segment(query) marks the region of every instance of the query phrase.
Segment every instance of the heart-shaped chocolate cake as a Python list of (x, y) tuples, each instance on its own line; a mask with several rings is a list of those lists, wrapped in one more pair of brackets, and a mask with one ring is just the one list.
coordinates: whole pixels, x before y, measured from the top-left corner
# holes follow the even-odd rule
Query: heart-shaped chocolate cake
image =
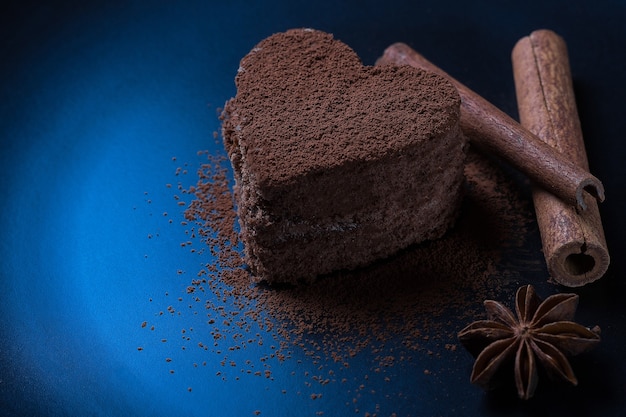
[(309, 29), (295, 29), (266, 38), (243, 58), (236, 79), (237, 95), (225, 104), (222, 135), (235, 172), (235, 193), (247, 263), (258, 279), (274, 283), (306, 280), (341, 269), (349, 269), (365, 265), (415, 243), (440, 237), (452, 224), (458, 210), (463, 180), (465, 140), (459, 128), (460, 98), (455, 88), (441, 76), (406, 66), (364, 66), (354, 51), (328, 33)]

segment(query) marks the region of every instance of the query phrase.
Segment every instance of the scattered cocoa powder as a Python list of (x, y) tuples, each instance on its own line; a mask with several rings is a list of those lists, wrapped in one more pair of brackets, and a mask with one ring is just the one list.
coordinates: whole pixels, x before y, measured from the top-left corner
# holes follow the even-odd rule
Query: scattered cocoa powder
[[(419, 355), (439, 357), (441, 351), (456, 352), (456, 334), (459, 328), (482, 313), (482, 300), (497, 297), (504, 289), (512, 291), (518, 284), (509, 281), (508, 273), (497, 270), (503, 256), (524, 244), (527, 227), (533, 221), (528, 199), (521, 196), (515, 183), (486, 157), (470, 150), (465, 168), (465, 194), (458, 222), (443, 238), (407, 248), (391, 257), (355, 271), (341, 271), (322, 277), (310, 285), (272, 287), (253, 283), (243, 261), (227, 157), (202, 152), (208, 160), (197, 170), (197, 183), (185, 189), (180, 182), (176, 199), (187, 199), (181, 224), (187, 228), (185, 245), (193, 252), (216, 260), (205, 264), (188, 280), (180, 283), (181, 287), (208, 316), (206, 333), (213, 338), (213, 350), (202, 344), (209, 355), (217, 355), (222, 364), (239, 368), (244, 372), (272, 379), (271, 360), (285, 361), (292, 359), (297, 348), (317, 365), (319, 373), (305, 373), (315, 384), (347, 383), (346, 378), (335, 380), (334, 369), (348, 368), (362, 350), (374, 356), (371, 372), (378, 373)], [(264, 337), (253, 329), (260, 329), (272, 333), (271, 355), (237, 364), (223, 353), (255, 344), (264, 345)], [(386, 342), (400, 340), (402, 349), (387, 348)], [(358, 398), (367, 393), (363, 383)], [(226, 373), (219, 371), (217, 376), (226, 379)], [(393, 382), (392, 376), (386, 375), (384, 381)], [(253, 368), (262, 363), (263, 372)], [(319, 398), (321, 394), (313, 393), (311, 399)]]

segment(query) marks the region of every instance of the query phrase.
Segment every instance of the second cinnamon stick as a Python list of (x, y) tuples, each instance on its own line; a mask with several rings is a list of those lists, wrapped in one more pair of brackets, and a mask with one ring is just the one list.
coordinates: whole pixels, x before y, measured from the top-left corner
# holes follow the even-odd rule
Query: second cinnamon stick
[[(517, 99), (521, 123), (545, 142), (582, 168), (588, 169), (588, 163), (575, 100), (566, 44), (560, 36), (550, 30), (538, 30), (518, 41), (513, 50), (512, 57)], [(606, 272), (610, 261), (597, 202), (590, 198), (586, 200), (587, 210), (581, 211), (539, 188), (535, 187), (533, 194), (534, 205), (542, 240), (544, 254), (551, 277), (563, 285), (574, 287), (583, 285), (598, 279)]]

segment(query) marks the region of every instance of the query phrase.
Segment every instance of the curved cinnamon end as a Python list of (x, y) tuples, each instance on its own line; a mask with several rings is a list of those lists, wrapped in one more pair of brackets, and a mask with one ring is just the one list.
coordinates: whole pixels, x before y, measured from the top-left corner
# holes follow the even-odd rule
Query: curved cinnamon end
[(601, 182), (595, 177), (590, 177), (592, 178), (587, 178), (580, 183), (576, 190), (576, 200), (579, 207), (583, 210), (587, 210), (587, 205), (584, 200), (583, 192), (586, 192), (596, 199), (597, 201), (602, 202), (605, 200), (605, 193), (604, 188)]

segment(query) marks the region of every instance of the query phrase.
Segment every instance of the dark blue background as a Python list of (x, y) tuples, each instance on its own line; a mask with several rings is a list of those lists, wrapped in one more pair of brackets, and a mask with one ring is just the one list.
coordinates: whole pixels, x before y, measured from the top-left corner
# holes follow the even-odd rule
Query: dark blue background
[[(406, 402), (390, 404), (382, 393), (361, 409), (381, 404), (381, 416), (397, 409), (399, 415), (545, 415), (559, 411), (579, 415), (617, 416), (625, 414), (626, 290), (624, 283), (625, 179), (623, 175), (626, 81), (626, 1), (567, 1), (356, 1), (340, 2), (258, 1), (185, 2), (157, 1), (106, 1), (14, 2), (0, 7), (0, 30), (0, 416), (247, 415), (260, 408), (264, 415), (314, 415), (318, 409), (329, 415), (355, 414), (344, 402), (353, 394), (329, 390), (316, 404), (306, 397), (280, 395), (281, 384), (251, 379), (225, 383), (215, 376), (216, 363), (203, 370), (183, 369), (170, 376), (163, 358), (166, 347), (136, 354), (139, 344), (159, 344), (137, 324), (154, 318), (155, 310), (168, 303), (165, 291), (185, 289), (172, 279), (181, 265), (192, 271), (199, 260), (176, 246), (185, 239), (183, 227), (169, 226), (161, 213), (178, 211), (165, 184), (175, 182), (174, 170), (184, 162), (201, 163), (197, 150), (223, 151), (211, 136), (219, 128), (218, 109), (235, 91), (233, 80), (240, 58), (265, 36), (294, 27), (312, 27), (330, 32), (354, 49), (370, 65), (392, 42), (404, 41), (512, 116), (517, 116), (509, 53), (517, 40), (538, 28), (550, 28), (564, 37), (568, 44), (578, 103), (592, 171), (605, 185), (608, 200), (600, 207), (613, 262), (604, 280), (580, 290), (584, 318), (602, 325), (604, 341), (590, 363), (577, 363), (581, 386), (567, 395), (544, 396), (524, 405), (512, 398), (487, 396), (468, 383), (467, 365), (432, 384), (420, 376), (398, 378), (397, 389), (409, 393)], [(277, 380), (295, 370), (314, 365), (286, 363), (273, 371)], [(162, 320), (160, 334), (180, 332), (179, 324)], [(170, 352), (175, 362), (182, 354)]]

